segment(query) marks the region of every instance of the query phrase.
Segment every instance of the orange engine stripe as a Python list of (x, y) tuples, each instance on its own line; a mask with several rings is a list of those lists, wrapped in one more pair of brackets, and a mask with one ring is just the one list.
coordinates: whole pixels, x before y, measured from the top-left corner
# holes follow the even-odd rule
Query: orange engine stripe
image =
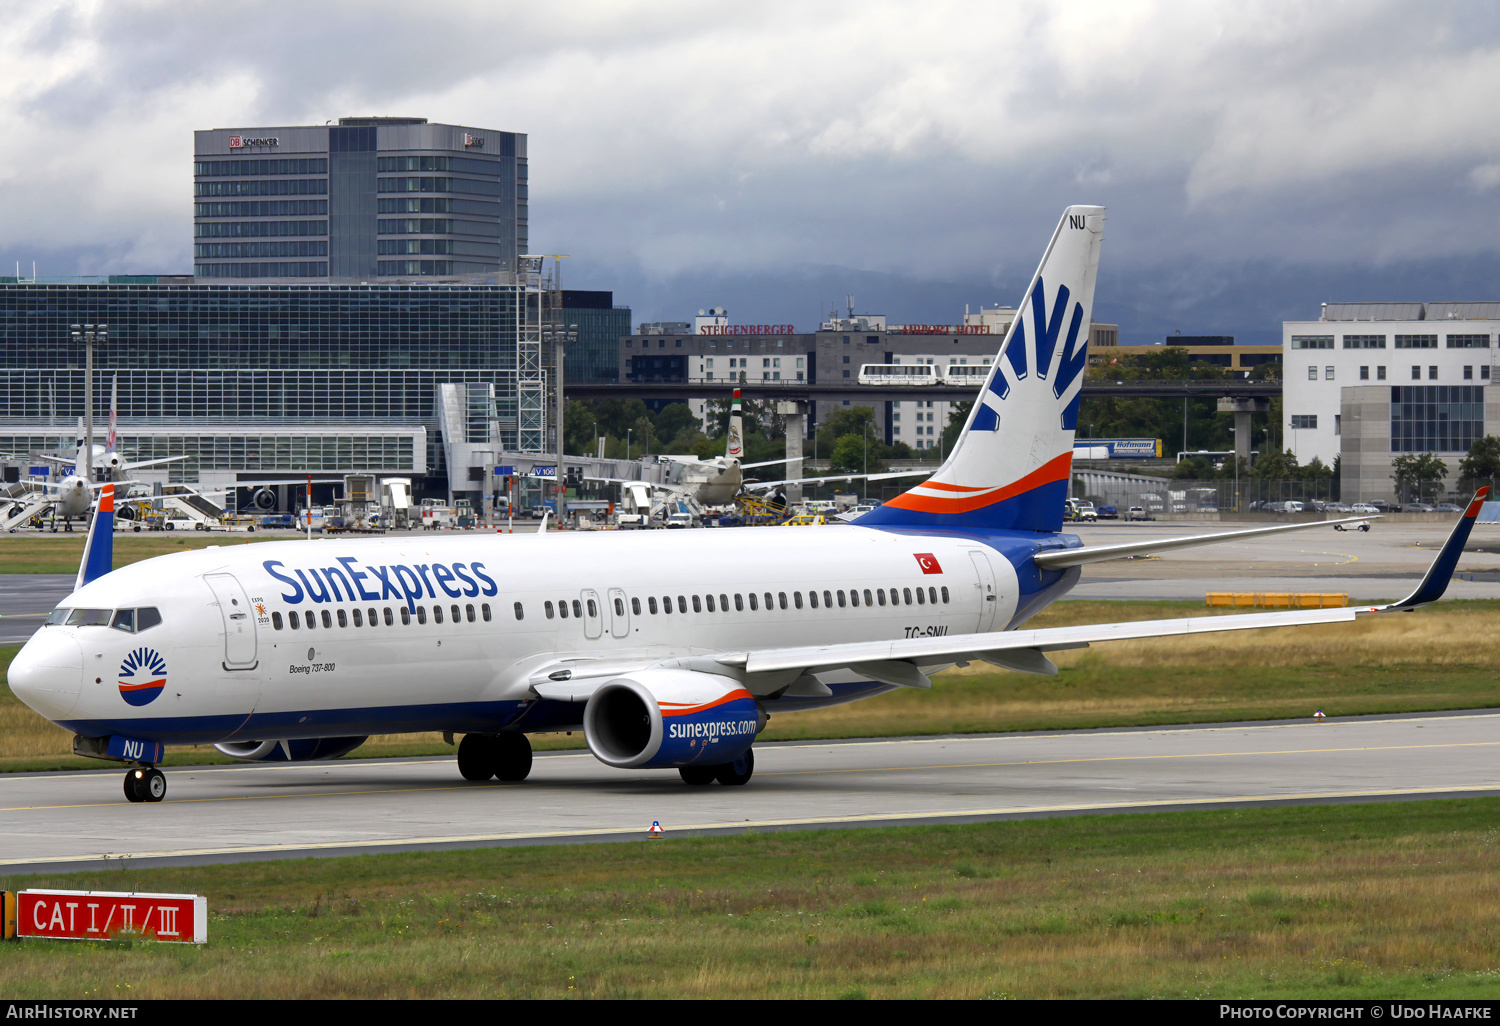
[(1070, 473), (1072, 456), (1071, 451), (1052, 460), (1012, 484), (978, 494), (952, 498), (920, 495), (909, 491), (887, 502), (887, 506), (923, 512), (943, 514), (958, 514), (985, 507), (1053, 482), (1066, 479)]
[[(744, 698), (752, 697), (747, 690), (739, 689), (709, 703), (688, 706), (680, 703), (659, 703), (662, 707), (662, 713), (663, 717), (685, 715), (705, 711), (726, 703)], [(666, 708), (667, 705), (677, 706), (674, 708)]]

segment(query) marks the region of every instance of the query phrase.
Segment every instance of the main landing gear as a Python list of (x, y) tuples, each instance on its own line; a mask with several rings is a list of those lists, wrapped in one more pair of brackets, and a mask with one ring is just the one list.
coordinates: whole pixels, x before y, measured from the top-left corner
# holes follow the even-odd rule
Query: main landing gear
[(148, 802), (161, 802), (165, 795), (167, 786), (164, 774), (154, 766), (134, 767), (126, 773), (124, 780), (124, 795), (131, 803)]
[(731, 762), (715, 765), (696, 765), (679, 767), (679, 773), (684, 782), (690, 785), (707, 785), (716, 780), (725, 786), (737, 786), (746, 784), (753, 774), (754, 758), (752, 750), (748, 750)]
[(466, 734), (458, 746), (457, 760), (460, 773), (468, 781), (484, 781), (493, 777), (505, 782), (519, 782), (528, 777), (532, 764), (532, 751), (528, 739), (523, 733), (512, 731), (496, 734)]

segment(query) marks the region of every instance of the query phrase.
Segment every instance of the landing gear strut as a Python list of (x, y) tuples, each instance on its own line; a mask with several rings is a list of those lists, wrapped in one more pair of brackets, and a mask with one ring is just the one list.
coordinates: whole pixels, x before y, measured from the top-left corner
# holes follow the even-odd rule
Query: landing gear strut
[(690, 785), (700, 786), (709, 784), (716, 780), (725, 786), (737, 786), (746, 784), (753, 776), (754, 762), (753, 751), (748, 750), (736, 759), (728, 763), (713, 765), (696, 765), (679, 767), (679, 773), (684, 782)]
[(164, 774), (157, 768), (148, 766), (134, 768), (128, 771), (124, 779), (124, 795), (131, 803), (147, 802), (153, 803), (162, 801), (165, 795), (167, 786)]
[(528, 740), (524, 734), (512, 731), (498, 734), (466, 734), (458, 746), (458, 767), (462, 776), (469, 781), (484, 781), (493, 777), (506, 782), (520, 782), (528, 776), (532, 763), (532, 751)]

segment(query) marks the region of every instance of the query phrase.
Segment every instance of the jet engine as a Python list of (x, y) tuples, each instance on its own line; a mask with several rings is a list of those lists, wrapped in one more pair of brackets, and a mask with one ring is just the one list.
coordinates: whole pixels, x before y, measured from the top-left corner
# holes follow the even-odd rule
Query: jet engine
[(604, 763), (619, 768), (659, 768), (730, 763), (748, 750), (768, 720), (766, 714), (737, 680), (715, 674), (681, 669), (653, 669), (609, 680), (592, 694), (584, 710), (584, 733), (592, 753)]
[(219, 743), (214, 747), (223, 754), (242, 761), (296, 762), (334, 759), (349, 753), (366, 741), (368, 736), (353, 737), (315, 738), (280, 741), (263, 741), (251, 740)]
[(271, 488), (263, 487), (258, 489), (252, 494), (251, 502), (256, 508), (265, 511), (270, 511), (277, 507), (277, 496)]

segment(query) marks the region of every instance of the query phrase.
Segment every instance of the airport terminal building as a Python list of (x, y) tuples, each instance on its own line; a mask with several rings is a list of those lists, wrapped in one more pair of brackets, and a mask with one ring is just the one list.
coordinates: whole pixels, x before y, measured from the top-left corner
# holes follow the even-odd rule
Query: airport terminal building
[(1449, 466), (1446, 488), (1456, 490), (1459, 463), (1475, 439), (1500, 432), (1500, 402), (1491, 386), (1499, 373), (1500, 303), (1325, 303), (1317, 320), (1284, 322), (1284, 444), (1305, 464), (1315, 456), (1330, 466), (1341, 456), (1342, 498), (1347, 501), (1393, 497), (1392, 460), (1401, 454), (1433, 452)]
[[(309, 473), (329, 481), (351, 473), (410, 477), (430, 495), (469, 488), (468, 471), (448, 464), (474, 462), (476, 449), (544, 451), (544, 381), (538, 381), (535, 296), (523, 285), (256, 285), (186, 284), (138, 276), (124, 280), (0, 281), (0, 452), (52, 451), (72, 447), (83, 408), (85, 353), (70, 331), (72, 324), (107, 324), (107, 338), (94, 346), (96, 439), (101, 442), (112, 382), (118, 380), (121, 450), (139, 459), (184, 455), (189, 459), (155, 469), (169, 480), (240, 485)], [(529, 345), (533, 370), (528, 384), (518, 367)]]

